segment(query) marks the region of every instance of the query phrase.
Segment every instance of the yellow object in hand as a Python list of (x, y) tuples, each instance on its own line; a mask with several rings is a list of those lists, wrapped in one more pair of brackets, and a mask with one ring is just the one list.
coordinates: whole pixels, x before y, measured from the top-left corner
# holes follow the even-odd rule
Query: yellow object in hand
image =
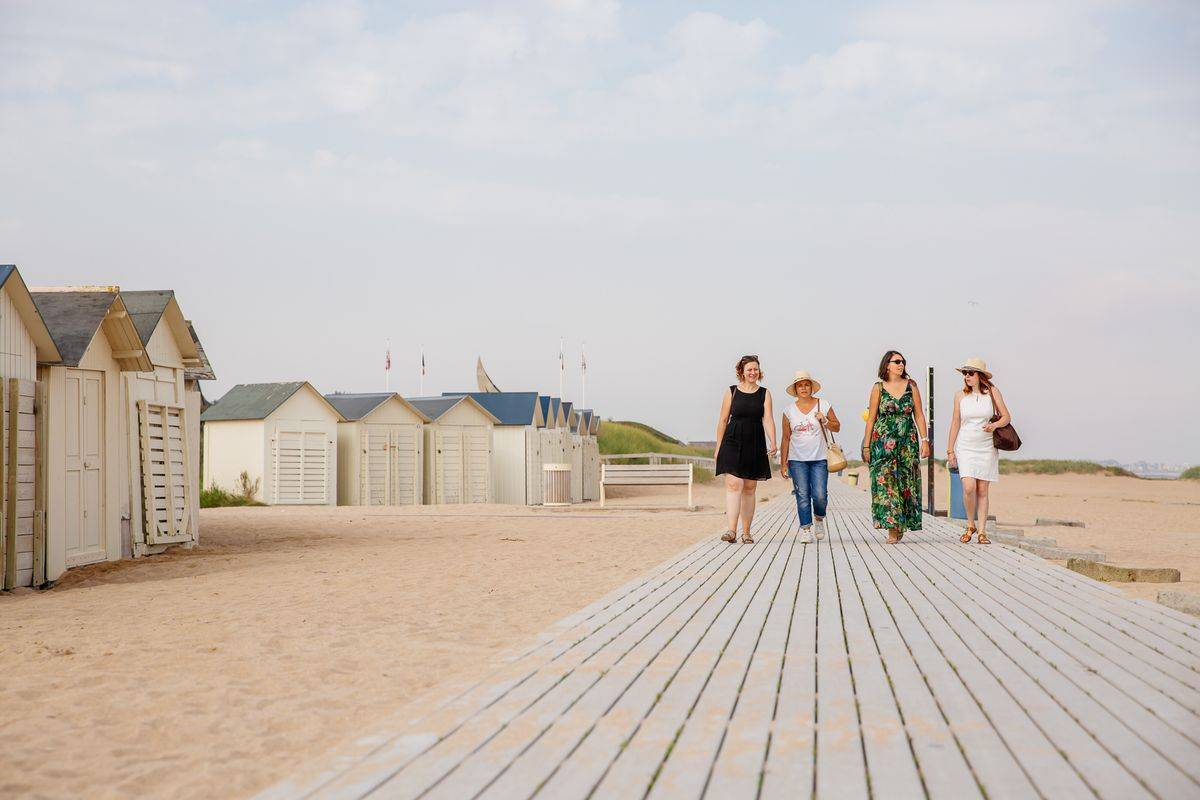
[(865, 423), (868, 420), (869, 414), (869, 409), (865, 409), (862, 413), (861, 418)]

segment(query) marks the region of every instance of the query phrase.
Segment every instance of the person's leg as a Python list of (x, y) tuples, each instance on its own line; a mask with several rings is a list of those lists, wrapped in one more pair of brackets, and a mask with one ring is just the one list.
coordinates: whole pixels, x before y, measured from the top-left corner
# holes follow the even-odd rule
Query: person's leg
[(753, 542), (750, 532), (755, 510), (755, 506), (757, 481), (751, 480), (744, 480), (741, 493), (740, 514), (743, 529), (742, 541), (749, 543)]
[(987, 524), (989, 505), (989, 482), (984, 480), (976, 480), (976, 502), (977, 510), (978, 542), (984, 544), (990, 543), (990, 539), (986, 535)]
[(970, 541), (971, 535), (975, 526), (975, 519), (977, 503), (977, 483), (975, 478), (961, 478), (963, 493), (964, 503), (966, 507), (967, 521), (968, 529), (960, 539), (965, 542)]
[(800, 488), (805, 480), (805, 476), (802, 462), (794, 461), (789, 461), (787, 465), (788, 469), (788, 473), (793, 485), (792, 493), (797, 507), (797, 516), (798, 520), (802, 518)]
[(733, 537), (727, 536), (721, 537), (727, 541), (735, 541), (741, 502), (741, 497), (744, 480), (731, 475), (725, 475), (726, 499), (727, 532), (733, 532)]
[(823, 539), (825, 535), (825, 518), (827, 510), (828, 488), (828, 462), (824, 459), (809, 462), (809, 486), (812, 499), (812, 510), (815, 521), (815, 529), (817, 540)]

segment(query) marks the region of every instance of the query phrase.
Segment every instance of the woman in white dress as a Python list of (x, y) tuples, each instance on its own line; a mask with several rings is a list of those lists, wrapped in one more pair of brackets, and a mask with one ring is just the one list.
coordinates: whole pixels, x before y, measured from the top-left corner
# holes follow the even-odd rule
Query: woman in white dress
[[(992, 432), (1010, 422), (1010, 416), (1001, 393), (991, 382), (992, 376), (981, 358), (970, 358), (958, 370), (964, 377), (964, 388), (956, 394), (947, 453), (949, 467), (958, 469), (962, 483), (967, 514), (967, 530), (959, 539), (967, 544), (977, 532), (979, 544), (991, 544), (986, 532), (989, 503), (989, 485), (999, 479), (999, 453), (994, 445)], [(993, 422), (991, 418), (997, 414), (1000, 418)]]

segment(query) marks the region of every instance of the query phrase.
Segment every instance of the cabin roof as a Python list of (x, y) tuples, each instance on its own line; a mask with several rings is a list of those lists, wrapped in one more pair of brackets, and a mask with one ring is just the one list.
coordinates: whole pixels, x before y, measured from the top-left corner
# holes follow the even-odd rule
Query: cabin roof
[(307, 387), (325, 402), (340, 420), (342, 416), (338, 409), (331, 404), (306, 381), (239, 384), (230, 389), (225, 395), (211, 405), (201, 416), (202, 421), (259, 420), (266, 418), (303, 387)]
[(348, 421), (357, 421), (367, 416), (389, 400), (394, 397), (411, 410), (425, 422), (433, 421), (428, 416), (397, 393), (391, 392), (381, 393), (336, 393), (325, 395), (325, 399)]
[(110, 344), (114, 344), (113, 336), (122, 337), (130, 348), (128, 355), (117, 349), (113, 353), (122, 370), (149, 370), (153, 368), (140, 343), (136, 329), (127, 313), (119, 292), (115, 287), (73, 290), (34, 290), (30, 295), (54, 342), (60, 356), (59, 363), (65, 366), (78, 366), (101, 326), (107, 324)]
[(175, 298), (174, 290), (139, 290), (120, 292), (126, 308), (134, 324), (143, 345), (147, 346), (160, 321), (165, 315), (172, 335), (184, 360), (185, 366), (198, 360), (198, 343), (194, 338)]
[(191, 335), (196, 347), (198, 355), (199, 366), (185, 368), (185, 378), (191, 380), (214, 380), (216, 377), (202, 344), (199, 339), (195, 331), (194, 325), (191, 321), (187, 321), (188, 330)]
[(465, 402), (475, 406), (496, 425), (499, 421), (495, 415), (469, 395), (455, 395), (453, 396), (438, 396), (407, 398), (408, 402), (414, 406), (422, 413), (435, 422), (459, 404)]
[(0, 287), (8, 286), (13, 304), (25, 328), (33, 340), (38, 361), (56, 363), (61, 361), (61, 355), (44, 319), (33, 300), (29, 290), (15, 265), (0, 265)]
[(499, 420), (498, 424), (514, 426), (527, 426), (536, 424), (538, 408), (538, 392), (445, 392), (442, 397), (457, 396), (469, 396), (490, 412)]

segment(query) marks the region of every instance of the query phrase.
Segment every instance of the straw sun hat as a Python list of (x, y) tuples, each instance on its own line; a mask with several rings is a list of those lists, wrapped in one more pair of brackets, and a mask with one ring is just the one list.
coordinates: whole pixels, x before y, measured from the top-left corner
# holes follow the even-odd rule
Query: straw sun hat
[(812, 386), (812, 390), (811, 394), (814, 396), (820, 391), (821, 385), (807, 370), (802, 370), (795, 373), (793, 380), (789, 385), (786, 390), (789, 395), (796, 397), (797, 395), (795, 388), (796, 383), (806, 380), (811, 382)]
[(987, 370), (986, 362), (982, 359), (977, 357), (973, 357), (966, 360), (964, 364), (956, 370), (961, 372), (968, 369), (982, 373), (989, 382), (992, 378), (992, 373)]

